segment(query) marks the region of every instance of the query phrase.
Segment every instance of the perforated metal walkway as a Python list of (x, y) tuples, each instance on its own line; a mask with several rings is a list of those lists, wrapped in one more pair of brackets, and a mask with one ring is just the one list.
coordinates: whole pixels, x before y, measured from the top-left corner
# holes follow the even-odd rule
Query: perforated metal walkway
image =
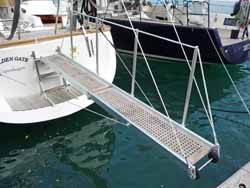
[(160, 113), (112, 84), (107, 82), (95, 74), (61, 54), (50, 56), (42, 57), (41, 60), (63, 76), (68, 81), (81, 92), (87, 92), (96, 103), (110, 111), (111, 111), (137, 128), (174, 155), (183, 162), (190, 165), (194, 165), (204, 157), (208, 155), (213, 149), (215, 145), (207, 141), (196, 134)]

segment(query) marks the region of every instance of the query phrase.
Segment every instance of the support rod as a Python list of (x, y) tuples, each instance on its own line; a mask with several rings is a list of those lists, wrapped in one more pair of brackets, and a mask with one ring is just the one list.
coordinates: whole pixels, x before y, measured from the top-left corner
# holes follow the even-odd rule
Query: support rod
[(99, 75), (99, 50), (98, 52), (99, 49), (98, 44), (99, 46), (98, 36), (99, 28), (98, 19), (97, 16), (95, 20), (96, 22), (96, 74)]
[(190, 99), (191, 94), (192, 90), (192, 86), (194, 78), (195, 69), (197, 61), (198, 53), (198, 48), (197, 46), (194, 50), (191, 68), (191, 72), (190, 72), (188, 85), (187, 92), (186, 96), (184, 109), (182, 122), (182, 126), (185, 126), (187, 115)]
[(138, 37), (139, 31), (138, 33), (138, 29), (134, 30), (136, 31), (136, 35), (137, 37), (134, 37), (134, 48), (133, 59), (133, 63), (132, 76), (131, 91), (131, 95), (134, 96), (135, 84), (136, 71), (137, 57), (137, 51), (138, 45), (137, 38), (139, 39)]
[(57, 8), (56, 19), (55, 23), (54, 34), (57, 34), (58, 21), (59, 15), (60, 4), (60, 0), (57, 0)]
[(73, 43), (73, 30), (72, 32), (73, 28), (73, 2), (71, 2), (69, 10), (70, 22), (70, 35), (71, 49), (71, 57), (73, 60), (73, 52), (74, 48)]

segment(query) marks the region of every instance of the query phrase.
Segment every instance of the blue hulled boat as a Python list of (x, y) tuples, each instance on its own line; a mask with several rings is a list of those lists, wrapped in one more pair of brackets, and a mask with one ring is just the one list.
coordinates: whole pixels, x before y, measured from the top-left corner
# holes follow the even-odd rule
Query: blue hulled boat
[[(248, 27), (248, 22), (240, 29), (236, 20), (232, 16), (222, 13), (210, 13), (210, 6), (208, 2), (199, 0), (195, 1), (193, 0), (191, 5), (182, 6), (174, 5), (166, 5), (165, 7), (157, 5), (150, 7), (156, 12), (152, 13), (145, 8), (143, 13), (147, 15), (142, 17), (138, 16), (136, 18), (132, 16), (132, 21), (134, 28), (143, 31), (177, 41), (178, 41), (171, 19), (174, 20), (175, 26), (182, 42), (194, 46), (198, 46), (204, 63), (221, 63), (221, 59), (226, 64), (238, 64), (250, 60), (250, 41), (247, 36), (243, 37), (244, 29)], [(153, 37), (139, 32), (139, 38), (145, 54), (150, 57), (164, 59), (182, 61), (186, 61), (180, 45)], [(133, 31), (117, 25), (118, 24), (131, 27), (128, 19), (121, 16), (113, 17), (105, 18), (115, 24), (108, 23), (113, 27), (111, 31), (115, 46), (119, 50), (126, 53), (132, 53), (134, 49), (134, 41), (130, 39), (134, 37)], [(191, 61), (194, 51), (186, 47), (184, 47), (187, 56)], [(245, 14), (249, 14), (249, 6), (244, 8)], [(245, 18), (240, 18), (244, 21)], [(167, 10), (169, 14), (166, 13)]]

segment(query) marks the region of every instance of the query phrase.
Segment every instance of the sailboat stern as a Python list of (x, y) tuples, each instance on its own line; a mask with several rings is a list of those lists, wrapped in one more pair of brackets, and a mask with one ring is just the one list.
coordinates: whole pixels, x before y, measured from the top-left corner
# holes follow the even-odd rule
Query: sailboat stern
[[(73, 49), (71, 49), (71, 42), (70, 37), (66, 35), (63, 37), (39, 42), (39, 40), (31, 44), (21, 44), (0, 48), (1, 57), (0, 62), (0, 122), (19, 124), (41, 122), (59, 118), (72, 114), (88, 106), (93, 103), (84, 93), (77, 90), (58, 73), (37, 60), (40, 57), (54, 54), (59, 45), (63, 53), (79, 62), (79, 64), (86, 67), (95, 72), (96, 70), (96, 33), (92, 32), (85, 35), (80, 34), (73, 37)], [(98, 36), (99, 75), (111, 83), (114, 79), (116, 67), (116, 58), (114, 49), (111, 45), (100, 32)], [(105, 31), (104, 34), (112, 42), (110, 31)]]

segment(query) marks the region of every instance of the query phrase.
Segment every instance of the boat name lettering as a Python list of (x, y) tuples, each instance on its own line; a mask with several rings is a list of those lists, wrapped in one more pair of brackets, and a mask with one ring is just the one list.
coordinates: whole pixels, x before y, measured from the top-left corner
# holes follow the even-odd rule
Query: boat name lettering
[(250, 43), (243, 46), (243, 51), (246, 51), (250, 49)]
[(1, 64), (12, 61), (17, 61), (28, 62), (28, 58), (27, 57), (15, 56), (11, 56), (13, 57), (9, 57), (1, 58), (0, 60), (0, 64)]

